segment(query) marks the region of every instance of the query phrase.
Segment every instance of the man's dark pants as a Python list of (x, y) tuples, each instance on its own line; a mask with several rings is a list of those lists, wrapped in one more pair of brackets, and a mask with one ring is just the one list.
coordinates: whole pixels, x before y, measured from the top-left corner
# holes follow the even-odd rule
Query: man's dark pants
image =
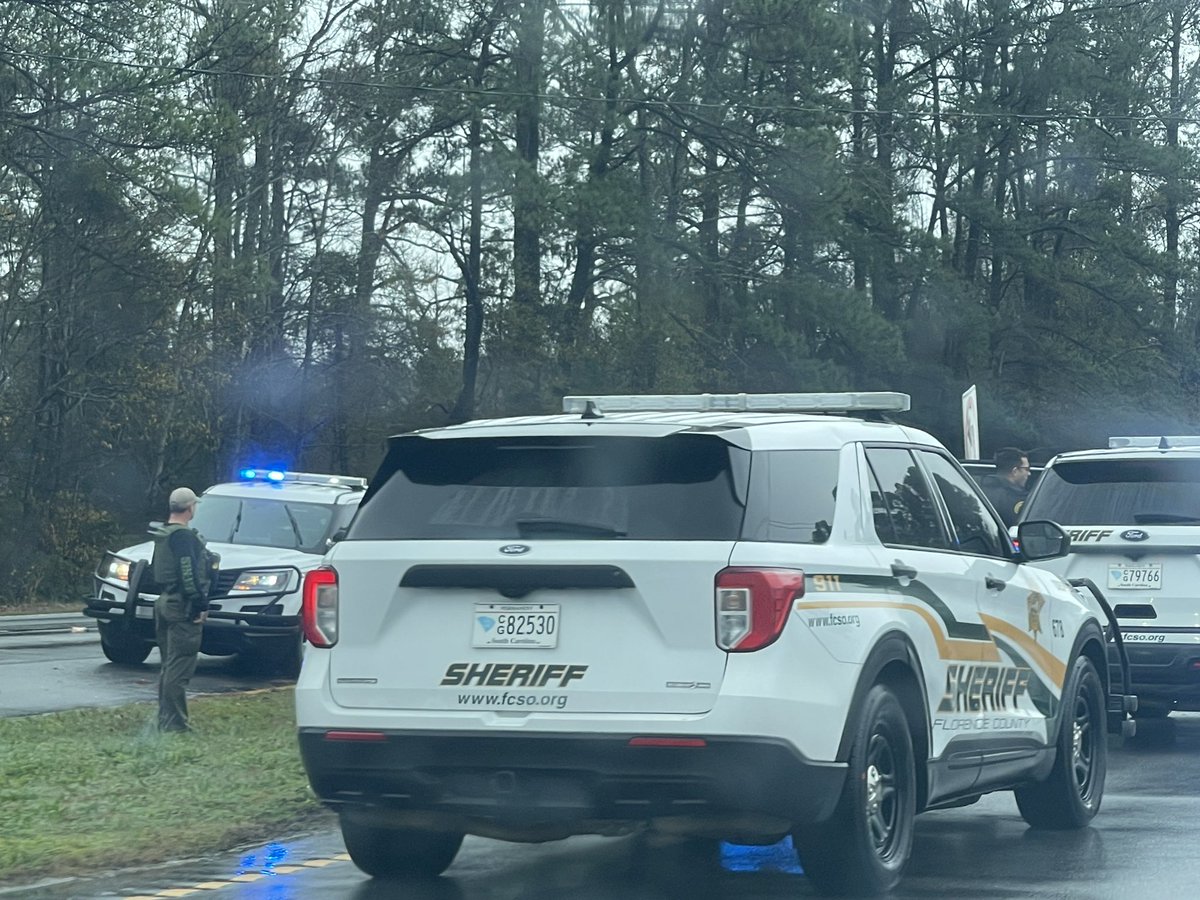
[(156, 635), (162, 661), (158, 689), (158, 729), (165, 732), (189, 730), (186, 689), (195, 670), (201, 642), (203, 624), (195, 622), (182, 598), (168, 595), (159, 597), (155, 607)]

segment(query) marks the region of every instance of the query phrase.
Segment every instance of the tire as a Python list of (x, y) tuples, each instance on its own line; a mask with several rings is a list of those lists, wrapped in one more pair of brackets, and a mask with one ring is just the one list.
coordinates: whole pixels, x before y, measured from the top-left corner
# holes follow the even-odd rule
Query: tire
[(99, 629), (102, 651), (108, 660), (118, 665), (142, 665), (153, 650), (154, 644), (130, 635), (118, 626), (106, 625), (101, 624)]
[(461, 845), (464, 836), (460, 833), (433, 832), (369, 825), (341, 816), (340, 823), (344, 843), (351, 858), (358, 868), (372, 877), (390, 880), (432, 878), (438, 876), (451, 864)]
[(1092, 661), (1081, 655), (1073, 663), (1063, 691), (1055, 763), (1047, 779), (1017, 788), (1014, 792), (1021, 815), (1031, 827), (1052, 830), (1069, 830), (1084, 828), (1099, 811), (1103, 794), (1107, 764), (1106, 708), (1102, 683)]
[(896, 695), (885, 685), (874, 685), (867, 694), (854, 733), (846, 784), (834, 814), (828, 822), (796, 828), (793, 837), (803, 870), (820, 892), (841, 895), (868, 895), (885, 893), (898, 885), (911, 855), (917, 789), (913, 748), (908, 720)]
[(299, 677), (303, 656), (303, 651), (301, 638), (298, 634), (294, 639), (289, 641), (272, 655), (271, 662), (276, 673), (285, 678), (294, 679)]
[(257, 643), (236, 653), (234, 668), (239, 674), (255, 677), (272, 676), (293, 679), (298, 678), (302, 661), (302, 651), (299, 636), (293, 641), (273, 640), (268, 643)]

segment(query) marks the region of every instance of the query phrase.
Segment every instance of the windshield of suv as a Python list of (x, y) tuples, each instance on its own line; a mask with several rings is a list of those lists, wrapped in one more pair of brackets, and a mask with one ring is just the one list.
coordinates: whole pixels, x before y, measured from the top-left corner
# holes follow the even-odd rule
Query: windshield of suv
[(417, 436), (395, 439), (350, 530), (348, 539), (527, 539), (620, 540), (625, 539), (734, 540), (738, 537), (744, 512), (749, 453), (711, 436), (676, 435), (667, 437), (566, 437), (430, 439)]
[(1195, 523), (1200, 520), (1200, 459), (1153, 459), (1091, 460), (1059, 463), (1046, 470), (1037, 489), (1026, 504), (1023, 519), (1048, 519), (1064, 525), (1083, 524), (1096, 525), (1163, 524)]
[(244, 499), (235, 497), (206, 495), (197, 506), (195, 516), (191, 524), (207, 541), (294, 549), (314, 553), (323, 553), (326, 548), (325, 541), (333, 518), (334, 506), (261, 498)]

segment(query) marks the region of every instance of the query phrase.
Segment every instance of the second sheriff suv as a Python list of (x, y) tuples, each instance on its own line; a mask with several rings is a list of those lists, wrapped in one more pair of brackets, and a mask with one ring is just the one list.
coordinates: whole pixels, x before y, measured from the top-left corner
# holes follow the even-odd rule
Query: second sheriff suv
[(1120, 729), (1134, 700), (1110, 684), (1102, 616), (1095, 599), (1027, 561), (1061, 556), (1070, 542), (1053, 522), (1022, 523), (1019, 553), (973, 481), (933, 437), (881, 417), (909, 408), (903, 393), (657, 396), (566, 398), (562, 415), (478, 421), (394, 437), (350, 530), (304, 582), (304, 626), (311, 645), (296, 689), (296, 708), (302, 757), (316, 796), (337, 811), (348, 853), (363, 871), (380, 878), (436, 874), (451, 864), (466, 833), (516, 841), (544, 841), (582, 833), (614, 835), (650, 828), (683, 835), (770, 844), (791, 833), (807, 874), (827, 892), (885, 891), (898, 882), (910, 857), (915, 813), (972, 802), (987, 791), (1014, 790), (1023, 817), (1035, 827), (1083, 828), (1099, 810), (1106, 774), (1106, 728)]
[(1200, 711), (1200, 436), (1122, 436), (1110, 438), (1110, 448), (1063, 453), (1051, 460), (1037, 489), (1030, 495), (1025, 508), (1026, 516), (1056, 519), (1068, 530), (1072, 541), (1070, 554), (1040, 564), (1068, 579), (1087, 578), (1099, 584), (1112, 603), (1129, 656), (1131, 679), (1139, 698), (1138, 717), (1164, 717), (1174, 710)]
[[(220, 569), (210, 591), (209, 613), (203, 631), (201, 652), (211, 655), (239, 655), (242, 660), (271, 666), (294, 676), (300, 667), (302, 635), (300, 624), (301, 586), (304, 573), (320, 564), (322, 555), (345, 530), (366, 490), (363, 478), (249, 468), (241, 470), (239, 480), (212, 486), (202, 494), (191, 526), (205, 538), (208, 548), (221, 556)], [(111, 662), (129, 665), (143, 663), (155, 646), (154, 607), (157, 591), (149, 565), (153, 552), (152, 540), (104, 555), (95, 574), (93, 594), (86, 599), (85, 614), (98, 620), (102, 651)]]

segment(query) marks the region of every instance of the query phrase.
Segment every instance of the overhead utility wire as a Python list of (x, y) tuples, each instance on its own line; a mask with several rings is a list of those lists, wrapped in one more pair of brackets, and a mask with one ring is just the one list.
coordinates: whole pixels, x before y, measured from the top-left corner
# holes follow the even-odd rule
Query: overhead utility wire
[[(859, 109), (843, 106), (809, 106), (790, 104), (723, 103), (698, 100), (665, 100), (648, 97), (628, 97), (622, 101), (668, 109), (725, 110), (729, 109), (762, 112), (787, 112), (817, 115), (857, 115), (919, 119), (1007, 120), (1037, 122), (1094, 122), (1161, 123), (1169, 121), (1184, 125), (1200, 125), (1200, 117), (1163, 114), (1131, 115), (1077, 112), (1032, 112), (905, 109)], [(88, 58), (56, 54), (39, 54), (26, 51), (9, 51), (8, 56), (35, 60), (117, 66), (141, 71), (166, 72), (192, 76), (235, 76), (267, 82), (281, 82), (338, 88), (351, 87), (385, 91), (403, 91), (433, 95), (495, 97), (514, 99), (534, 99), (560, 105), (565, 101), (600, 104), (610, 104), (610, 98), (564, 92), (556, 93), (517, 91), (497, 89), (364, 81), (355, 79), (334, 79), (303, 75), (261, 73), (165, 63), (140, 63), (122, 60)]]

